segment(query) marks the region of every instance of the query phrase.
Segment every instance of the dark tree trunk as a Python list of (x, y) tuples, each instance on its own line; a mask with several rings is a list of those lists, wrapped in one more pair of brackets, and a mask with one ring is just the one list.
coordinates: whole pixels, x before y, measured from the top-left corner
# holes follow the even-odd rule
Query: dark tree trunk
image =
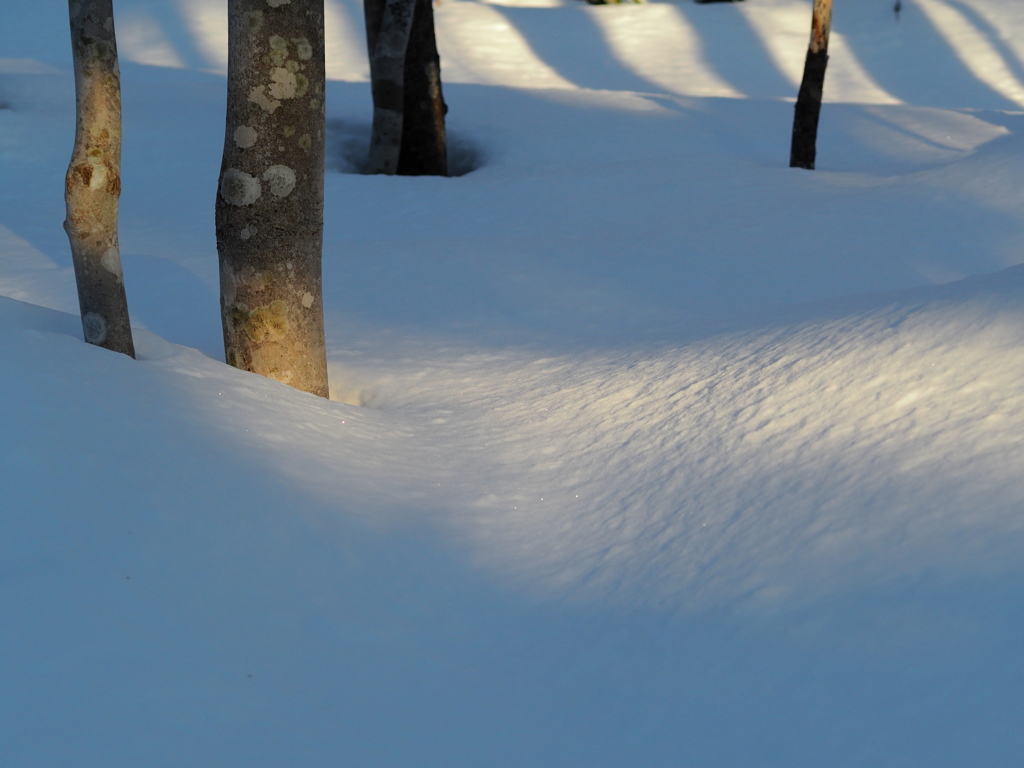
[(441, 87), (440, 64), (436, 44), (431, 0), (364, 0), (368, 51), (370, 55), (371, 82), (374, 104), (374, 124), (366, 172), (409, 175), (447, 175), (445, 116), (447, 111)]
[(118, 202), (120, 193), (121, 115), (119, 71), (111, 0), (68, 0), (75, 76), (77, 113), (75, 143), (65, 183), (66, 218), (64, 225), (71, 247), (85, 340), (90, 343), (135, 357), (120, 259), (118, 239)]
[(811, 38), (805, 62), (804, 72), (795, 107), (790, 166), (814, 170), (816, 155), (816, 142), (826, 68), (828, 60), (827, 50), (831, 22), (832, 0), (814, 0)]
[(404, 62), (412, 24), (416, 0), (365, 0), (365, 5), (378, 4), (382, 7), (366, 11), (368, 45), (372, 95), (374, 106), (373, 122), (370, 148), (365, 172), (371, 174), (396, 174), (400, 156), (404, 116)]
[(436, 45), (432, 0), (416, 0), (415, 12), (405, 59), (404, 86), (404, 113), (401, 149), (397, 173), (401, 175), (447, 175), (447, 157), (445, 117), (447, 110), (443, 97), (440, 73), (440, 61)]
[(321, 267), (324, 169), (324, 84), (323, 0), (229, 0), (229, 64), (226, 135), (216, 208), (217, 245), (220, 258), (222, 320), (227, 363), (270, 378), (326, 398), (328, 389), (323, 320)]

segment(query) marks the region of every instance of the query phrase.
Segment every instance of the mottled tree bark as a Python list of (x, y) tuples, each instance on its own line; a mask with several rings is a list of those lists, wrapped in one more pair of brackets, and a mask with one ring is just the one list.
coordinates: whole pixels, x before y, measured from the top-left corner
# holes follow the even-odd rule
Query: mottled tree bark
[(832, 0), (814, 0), (811, 37), (806, 59), (804, 72), (796, 103), (792, 138), (790, 166), (814, 170), (816, 155), (816, 141), (828, 55), (827, 53), (832, 11)]
[(121, 115), (119, 71), (111, 0), (68, 0), (75, 76), (77, 113), (75, 143), (65, 182), (66, 219), (64, 225), (71, 247), (85, 340), (90, 343), (135, 357), (120, 259), (118, 239), (118, 201), (120, 193)]
[(366, 172), (409, 175), (447, 175), (447, 157), (445, 119), (447, 108), (443, 99), (440, 75), (440, 62), (435, 39), (432, 0), (365, 0), (364, 4), (374, 106), (374, 124)]
[(323, 319), (321, 258), (322, 248), (324, 163), (324, 85), (323, 0), (229, 0), (229, 62), (226, 137), (216, 205), (217, 242), (220, 259), (222, 319), (227, 363), (271, 378), (326, 398), (328, 391)]
[[(404, 76), (405, 60), (415, 7), (415, 0), (382, 0), (383, 8), (372, 10), (375, 30), (370, 27), (371, 14), (367, 13), (367, 31), (372, 94), (374, 109), (370, 149), (365, 172), (372, 174), (395, 174), (398, 168), (403, 128), (404, 106)], [(368, 5), (375, 0), (365, 0), (364, 5)]]

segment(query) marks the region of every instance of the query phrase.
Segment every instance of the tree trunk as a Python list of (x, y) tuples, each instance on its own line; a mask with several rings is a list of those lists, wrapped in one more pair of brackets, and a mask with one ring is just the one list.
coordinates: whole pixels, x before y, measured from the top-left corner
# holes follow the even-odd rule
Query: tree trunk
[(445, 118), (447, 110), (443, 97), (440, 73), (440, 60), (436, 45), (432, 0), (416, 0), (415, 12), (405, 59), (404, 84), (404, 112), (401, 149), (397, 173), (401, 175), (448, 175)]
[(364, 4), (374, 106), (374, 120), (369, 157), (365, 171), (371, 173), (414, 175), (447, 175), (445, 116), (447, 111), (441, 87), (439, 57), (437, 52), (431, 0), (364, 0)]
[(75, 77), (77, 114), (75, 142), (65, 184), (66, 218), (64, 225), (71, 247), (85, 340), (90, 343), (135, 357), (118, 244), (118, 201), (120, 193), (121, 115), (119, 71), (111, 0), (68, 0)]
[(323, 0), (229, 0), (229, 60), (226, 135), (216, 208), (217, 243), (220, 260), (222, 318), (226, 357), (229, 364), (276, 380), (326, 398), (328, 389), (323, 319), (321, 258), (322, 248), (324, 164), (324, 53)]
[(814, 170), (816, 155), (816, 141), (826, 68), (828, 59), (827, 50), (831, 22), (832, 0), (814, 0), (811, 37), (806, 59), (804, 72), (795, 107), (790, 166)]
[[(396, 174), (398, 166), (403, 132), (405, 55), (409, 40), (416, 0), (383, 0), (383, 7), (367, 13), (367, 31), (374, 113), (370, 149), (365, 173)], [(369, 5), (376, 0), (366, 0), (364, 5)], [(372, 17), (375, 28), (370, 27)]]

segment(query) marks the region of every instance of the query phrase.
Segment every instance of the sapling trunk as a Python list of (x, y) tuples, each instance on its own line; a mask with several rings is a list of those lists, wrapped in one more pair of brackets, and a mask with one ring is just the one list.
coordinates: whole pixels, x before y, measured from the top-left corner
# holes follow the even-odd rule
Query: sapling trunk
[(823, 87), (828, 59), (827, 53), (832, 11), (832, 0), (814, 0), (810, 43), (808, 48), (803, 76), (796, 103), (792, 138), (790, 166), (814, 170), (816, 157), (816, 140), (823, 93)]
[(321, 275), (324, 166), (324, 84), (323, 0), (229, 0), (229, 64), (226, 134), (216, 207), (217, 244), (220, 258), (221, 308), (227, 363), (324, 397), (328, 396)]
[(111, 0), (68, 0), (76, 92), (76, 130), (74, 147), (65, 182), (66, 219), (64, 227), (70, 241), (85, 340), (90, 343), (135, 357), (118, 244), (118, 202), (120, 193), (121, 115), (119, 71)]

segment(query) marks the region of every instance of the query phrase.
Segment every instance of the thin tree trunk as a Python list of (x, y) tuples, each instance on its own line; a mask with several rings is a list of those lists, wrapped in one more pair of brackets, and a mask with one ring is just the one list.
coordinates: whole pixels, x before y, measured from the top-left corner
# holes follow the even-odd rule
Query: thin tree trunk
[(217, 244), (220, 257), (222, 319), (227, 363), (321, 396), (328, 396), (323, 317), (321, 260), (322, 254), (324, 162), (324, 84), (323, 0), (229, 0), (229, 65), (226, 134), (216, 207)]
[(816, 155), (816, 140), (828, 57), (827, 53), (832, 11), (832, 0), (814, 0), (812, 22), (811, 38), (805, 62), (805, 68), (795, 107), (790, 166), (814, 170)]
[(118, 201), (120, 193), (121, 115), (119, 71), (111, 0), (68, 0), (75, 76), (77, 113), (75, 143), (65, 183), (66, 218), (64, 225), (71, 247), (85, 340), (90, 343), (135, 357), (118, 244)]
[(403, 130), (405, 60), (414, 14), (416, 0), (385, 0), (382, 9), (368, 7), (376, 0), (365, 0), (368, 44), (374, 112), (370, 150), (365, 172), (372, 174), (395, 174), (398, 170)]
[(440, 73), (440, 61), (436, 44), (432, 0), (416, 0), (415, 12), (405, 58), (404, 85), (404, 107), (401, 149), (397, 172), (401, 175), (448, 175), (445, 118), (447, 108), (443, 96)]

